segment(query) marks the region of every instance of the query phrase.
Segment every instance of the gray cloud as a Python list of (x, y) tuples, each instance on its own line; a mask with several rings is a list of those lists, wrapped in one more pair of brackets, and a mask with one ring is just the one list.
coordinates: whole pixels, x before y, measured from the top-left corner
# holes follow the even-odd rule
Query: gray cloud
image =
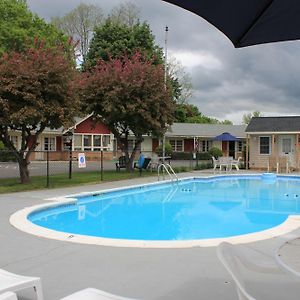
[[(241, 49), (235, 49), (225, 35), (201, 18), (177, 7), (159, 0), (132, 0), (141, 10), (142, 18), (149, 22), (158, 44), (164, 47), (164, 29), (167, 24), (170, 29), (169, 34), (168, 47), (174, 56), (183, 52), (190, 53), (191, 59), (199, 57), (201, 61), (192, 66), (188, 65), (186, 70), (190, 73), (195, 91), (191, 103), (197, 105), (204, 114), (221, 119), (230, 119), (237, 124), (241, 122), (243, 114), (257, 110), (261, 111), (265, 115), (300, 115), (300, 86), (298, 82), (300, 71), (300, 45), (298, 41), (255, 46)], [(31, 9), (47, 20), (54, 16), (61, 16), (77, 6), (81, 2), (100, 5), (107, 14), (115, 6), (123, 1), (117, 0), (74, 0), (70, 1), (52, 0), (28, 0), (28, 4)]]

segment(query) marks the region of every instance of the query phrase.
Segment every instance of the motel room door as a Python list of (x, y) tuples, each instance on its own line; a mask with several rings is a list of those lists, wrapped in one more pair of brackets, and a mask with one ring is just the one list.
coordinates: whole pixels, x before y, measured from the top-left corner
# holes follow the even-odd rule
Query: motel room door
[(229, 147), (229, 157), (233, 157), (235, 160), (235, 141), (230, 141), (228, 142), (229, 146), (228, 149)]
[(282, 135), (278, 137), (279, 144), (278, 142), (279, 150), (279, 155), (282, 156), (287, 156), (288, 158), (288, 160), (291, 166), (295, 166), (295, 137), (292, 135)]

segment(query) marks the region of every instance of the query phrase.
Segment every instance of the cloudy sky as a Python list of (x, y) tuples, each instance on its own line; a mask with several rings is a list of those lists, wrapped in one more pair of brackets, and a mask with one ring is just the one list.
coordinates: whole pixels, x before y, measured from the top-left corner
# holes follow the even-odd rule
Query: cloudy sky
[[(168, 47), (168, 54), (173, 56), (180, 61), (191, 78), (194, 90), (190, 103), (196, 104), (204, 114), (221, 120), (228, 119), (237, 124), (241, 124), (243, 114), (259, 110), (264, 116), (281, 115), (300, 115), (300, 86), (299, 82), (300, 70), (300, 41), (288, 42), (255, 46), (239, 49), (235, 49), (227, 37), (201, 18), (189, 12), (159, 0), (130, 0), (137, 5), (141, 12), (142, 19), (148, 21), (159, 45), (164, 46), (165, 26), (169, 26)], [(96, 4), (103, 8), (104, 12), (109, 13), (110, 9), (125, 1), (115, 0), (26, 0), (31, 10), (47, 20), (54, 16), (62, 16), (67, 13), (81, 3)]]

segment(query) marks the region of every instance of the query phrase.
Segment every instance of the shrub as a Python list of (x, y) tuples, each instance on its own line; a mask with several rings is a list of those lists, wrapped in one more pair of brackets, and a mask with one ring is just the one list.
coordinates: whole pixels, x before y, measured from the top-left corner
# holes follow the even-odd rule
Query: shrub
[(172, 155), (172, 159), (175, 160), (191, 160), (193, 158), (193, 154), (189, 152), (173, 152)]
[[(172, 148), (172, 147), (169, 143), (165, 143), (165, 155), (167, 156), (171, 156), (173, 151)], [(162, 146), (163, 146), (162, 144), (160, 145), (155, 149), (155, 153), (159, 156), (163, 156), (163, 151)]]
[[(192, 152), (173, 152), (172, 155), (172, 159), (175, 160), (190, 160), (194, 159), (193, 154)], [(211, 154), (206, 152), (197, 152), (196, 155), (198, 160), (210, 160), (211, 158)]]
[(183, 166), (179, 167), (174, 167), (173, 169), (175, 173), (185, 172), (189, 172), (191, 169), (188, 167)]
[(209, 162), (210, 163), (201, 163), (195, 166), (194, 169), (195, 170), (211, 169), (213, 166), (213, 164)]
[(216, 147), (212, 147), (209, 151), (209, 153), (217, 159), (219, 157), (223, 156), (222, 150), (220, 148)]
[(208, 152), (201, 152), (197, 153), (197, 159), (200, 160), (211, 160), (211, 156), (213, 156)]

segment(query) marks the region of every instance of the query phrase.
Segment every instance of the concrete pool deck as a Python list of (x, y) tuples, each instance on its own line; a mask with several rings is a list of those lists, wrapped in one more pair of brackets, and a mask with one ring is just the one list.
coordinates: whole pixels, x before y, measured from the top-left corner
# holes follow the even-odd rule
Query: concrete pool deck
[[(59, 189), (44, 190), (0, 195), (0, 268), (20, 274), (41, 277), (45, 300), (55, 300), (81, 289), (88, 287), (93, 287), (124, 296), (142, 299), (167, 299), (183, 300), (216, 299), (237, 299), (235, 288), (229, 275), (218, 260), (216, 253), (216, 247), (196, 247), (181, 249), (164, 249), (126, 248), (78, 244), (42, 238), (25, 233), (14, 228), (9, 222), (10, 216), (15, 212), (25, 207), (43, 203), (44, 199), (87, 191), (85, 192), (157, 181), (157, 177), (123, 181)], [(266, 252), (271, 252), (286, 240), (294, 236), (300, 236), (300, 228), (290, 234), (257, 242), (251, 243), (251, 246)], [(181, 177), (213, 175), (202, 171), (197, 172), (180, 174)], [(273, 283), (284, 288), (284, 281)], [(23, 299), (29, 299), (29, 292), (23, 294)], [(270, 299), (277, 299), (274, 294), (270, 291)]]

